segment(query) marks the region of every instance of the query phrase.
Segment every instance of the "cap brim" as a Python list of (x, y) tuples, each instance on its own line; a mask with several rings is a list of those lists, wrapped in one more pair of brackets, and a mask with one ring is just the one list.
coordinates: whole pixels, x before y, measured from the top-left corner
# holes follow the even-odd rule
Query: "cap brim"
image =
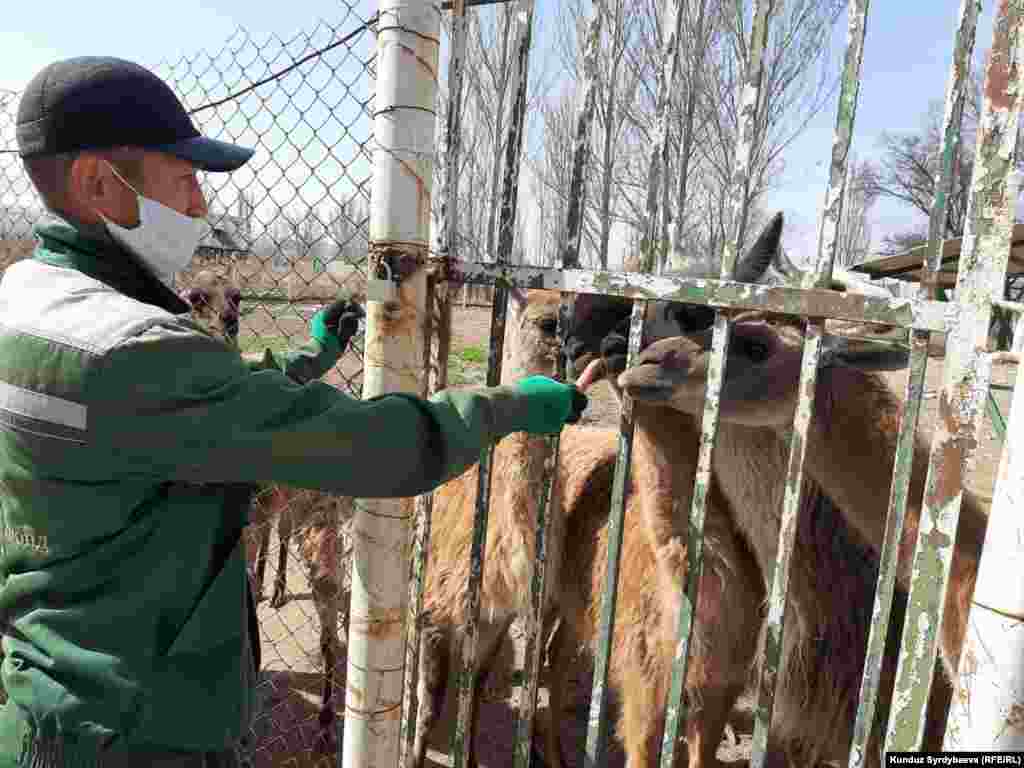
[(254, 155), (254, 150), (202, 136), (152, 148), (191, 162), (198, 169), (210, 172), (228, 172), (236, 170), (247, 162)]

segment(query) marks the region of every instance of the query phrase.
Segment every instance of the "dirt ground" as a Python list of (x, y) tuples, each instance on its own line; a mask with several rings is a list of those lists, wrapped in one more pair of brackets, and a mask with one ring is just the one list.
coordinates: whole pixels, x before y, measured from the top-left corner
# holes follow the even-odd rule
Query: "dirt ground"
[[(321, 672), (317, 637), (318, 627), (303, 569), (294, 553), (289, 557), (290, 601), (278, 612), (264, 602), (259, 605), (264, 660), (263, 681), (260, 689), (264, 708), (250, 745), (250, 753), (259, 768), (333, 765), (334, 755), (317, 752), (316, 719)], [(486, 768), (511, 765), (517, 689), (508, 674), (489, 680), (477, 733), (477, 750), (481, 765)], [(581, 659), (573, 708), (562, 720), (563, 744), (572, 767), (583, 766), (582, 753), (586, 737), (591, 667)], [(453, 355), (465, 360), (478, 360), (478, 356), (469, 352), (487, 349), (490, 310), (484, 307), (457, 308), (454, 323)], [(986, 415), (976, 459), (968, 469), (967, 484), (984, 498), (991, 498), (1003, 443)], [(283, 334), (294, 334), (301, 339), (308, 317), (316, 307), (274, 311), (276, 318), (263, 311), (249, 313), (243, 320), (243, 335), (257, 333), (269, 341)], [(748, 760), (752, 730), (751, 700), (743, 699), (719, 751), (719, 758), (728, 763)], [(920, 426), (928, 430), (935, 422), (944, 361), (942, 357), (931, 357), (928, 366)], [(618, 408), (609, 388), (603, 382), (593, 390), (584, 422), (612, 426), (618, 424)], [(1004, 418), (1008, 417), (1016, 366), (1000, 365), (993, 370), (993, 393)], [(504, 650), (507, 659), (521, 663), (524, 645), (515, 626)], [(459, 384), (475, 384), (483, 379), (482, 365), (461, 365)], [(436, 765), (451, 765), (446, 746), (441, 744), (427, 754)], [(905, 371), (884, 374), (895, 391), (903, 393), (907, 375)], [(609, 746), (609, 764), (614, 768), (624, 765), (624, 756), (613, 741)], [(353, 358), (343, 366), (345, 376), (358, 378), (359, 362)], [(546, 691), (541, 689), (540, 706), (546, 705)], [(268, 566), (268, 590), (273, 571), (273, 565)]]

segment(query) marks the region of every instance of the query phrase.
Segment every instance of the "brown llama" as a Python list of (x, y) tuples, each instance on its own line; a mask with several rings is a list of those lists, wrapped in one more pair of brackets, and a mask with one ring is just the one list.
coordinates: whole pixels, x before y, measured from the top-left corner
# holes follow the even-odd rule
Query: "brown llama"
[[(889, 483), (869, 480), (891, 477), (901, 403), (871, 367), (890, 367), (894, 362), (873, 351), (863, 355), (847, 341), (830, 336), (808, 441), (804, 498), (791, 569), (781, 693), (772, 730), (791, 755), (802, 761), (846, 760), (871, 621), (877, 562), (888, 505)], [(721, 398), (721, 418), (713, 464), (715, 475), (736, 521), (763, 570), (775, 557), (791, 427), (801, 364), (800, 330), (749, 315), (735, 325)], [(620, 375), (617, 384), (635, 400), (698, 418), (702, 412), (711, 333), (706, 332), (656, 342), (643, 351), (638, 364)], [(956, 667), (986, 519), (969, 493), (965, 498), (942, 634), (942, 656), (947, 672)], [(867, 760), (878, 763), (905, 604), (907, 562), (900, 569), (880, 687), (882, 691)], [(928, 454), (926, 441), (918, 438), (902, 549), (905, 557), (915, 541)], [(941, 678), (928, 715), (928, 741), (941, 740), (945, 709), (943, 693), (949, 681)], [(625, 341), (619, 337), (604, 352), (620, 362)]]
[[(594, 646), (606, 562), (608, 505), (617, 450), (616, 431), (573, 427), (564, 429), (553, 506), (549, 561), (562, 567), (549, 569), (544, 611), (548, 627), (556, 616), (565, 620), (552, 646), (548, 717), (559, 718), (576, 642)], [(694, 700), (704, 702), (688, 727), (691, 762), (713, 761), (726, 718), (747, 679), (747, 667), (753, 656), (761, 589), (754, 562), (713, 499), (708, 515), (708, 575), (698, 600), (703, 618), (696, 630), (696, 646), (717, 651), (705, 653), (690, 667), (687, 686)], [(643, 528), (628, 513), (624, 547), (632, 566), (620, 586), (620, 610), (631, 616), (616, 633), (610, 678), (625, 700), (617, 734), (625, 743), (631, 766), (647, 766), (657, 753), (658, 718), (650, 719), (651, 706), (663, 708), (674, 650), (678, 600), (661, 605), (655, 571), (685, 568), (685, 551), (659, 552), (657, 564)], [(418, 718), (414, 751), (416, 765), (423, 764), (428, 733), (443, 711), (455, 706), (453, 679), (459, 663), (476, 485), (475, 469), (436, 491), (425, 592), (427, 623), (422, 636)], [(515, 434), (499, 444), (495, 454), (493, 505), (488, 525), (476, 675), (478, 690), (513, 619), (527, 610), (537, 494), (544, 451), (543, 440)], [(532, 290), (528, 300), (517, 295), (506, 332), (506, 359), (502, 378), (508, 382), (528, 373), (550, 373), (557, 344), (555, 334), (559, 294)], [(677, 454), (675, 446), (639, 436), (636, 449), (642, 488), (653, 489), (629, 505), (679, 502), (687, 510), (696, 454), (673, 455), (672, 463), (654, 455), (654, 447), (664, 445)], [(755, 277), (764, 271), (778, 247), (782, 218), (776, 215), (740, 264)], [(538, 724), (547, 764), (562, 765), (557, 726), (541, 718)], [(740, 600), (743, 593), (752, 595), (749, 609), (718, 615), (726, 593)], [(471, 715), (470, 750), (477, 717)]]

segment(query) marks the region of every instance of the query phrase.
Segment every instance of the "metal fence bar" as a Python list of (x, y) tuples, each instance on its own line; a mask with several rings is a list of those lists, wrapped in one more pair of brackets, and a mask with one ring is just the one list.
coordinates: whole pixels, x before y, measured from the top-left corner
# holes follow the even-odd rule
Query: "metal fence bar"
[[(461, 142), (461, 115), (467, 18), (465, 14), (466, 0), (456, 0), (451, 11), (451, 36), (448, 66), (448, 83), (449, 95), (446, 119), (446, 161), (441, 219), (441, 248), (444, 256), (455, 256), (457, 250), (459, 165)], [(421, 633), (420, 619), (429, 548), (434, 494), (428, 493), (416, 498), (416, 522), (410, 583), (410, 607), (407, 623), (405, 690), (403, 699), (400, 767), (411, 768), (412, 748), (418, 704), (417, 699), (419, 652)], [(429, 382), (434, 309), (434, 282), (431, 278), (428, 282), (424, 331), (424, 395), (436, 382)], [(438, 318), (442, 326), (439, 331), (444, 334), (445, 318)], [(439, 359), (438, 366), (445, 365), (446, 361)]]
[[(541, 477), (541, 494), (538, 500), (535, 539), (535, 552), (531, 577), (531, 593), (530, 608), (522, 618), (525, 641), (524, 668), (516, 717), (513, 762), (514, 768), (528, 768), (532, 763), (531, 755), (533, 727), (539, 679), (547, 569), (547, 548), (554, 509), (550, 509), (560, 445), (559, 435), (546, 439), (546, 455)], [(518, 185), (527, 96), (530, 51), (532, 40), (534, 0), (525, 0), (518, 11), (518, 26), (515, 107), (508, 140), (505, 175), (506, 195), (503, 201), (502, 218), (503, 225), (499, 232), (499, 259), (508, 262), (512, 252), (516, 218)], [(556, 321), (556, 333), (561, 323), (560, 316)]]
[[(608, 562), (601, 606), (601, 614), (597, 640), (598, 651), (595, 660), (584, 760), (584, 768), (604, 768), (607, 763), (608, 718), (607, 713), (607, 689), (610, 654), (617, 601), (617, 589), (626, 502), (626, 494), (631, 466), (634, 428), (632, 398), (623, 396), (619, 425), (620, 435), (616, 466), (613, 481), (608, 536)], [(647, 302), (634, 302), (629, 335), (626, 366), (630, 368), (639, 353)]]
[(677, 76), (682, 16), (679, 0), (665, 0), (663, 8), (663, 37), (661, 51), (662, 64), (658, 78), (654, 120), (656, 125), (655, 136), (648, 155), (648, 178), (646, 206), (646, 247), (639, 272), (651, 273), (662, 262), (661, 254), (665, 244), (661, 233), (668, 228), (660, 226), (667, 214), (662, 198), (662, 189), (667, 190), (668, 154), (671, 93)]
[[(911, 356), (904, 400), (905, 404), (896, 446), (894, 474), (883, 542), (879, 555), (879, 575), (848, 768), (860, 768), (864, 763), (875, 716), (879, 682), (891, 611), (900, 542), (902, 535), (911, 476), (913, 453), (926, 372), (930, 331), (914, 329), (910, 332)], [(941, 264), (941, 247), (948, 217), (948, 195), (952, 184), (955, 160), (959, 153), (960, 131), (981, 0), (962, 0), (955, 37), (953, 57), (946, 97), (942, 148), (934, 198), (929, 220), (929, 237), (924, 259), (919, 295), (923, 300), (936, 296), (936, 277)]]
[(920, 749), (962, 498), (965, 464), (976, 438), (977, 417), (988, 386), (988, 364), (980, 350), (986, 345), (991, 314), (991, 297), (1002, 297), (1018, 186), (1012, 180), (1017, 148), (1019, 113), (1024, 103), (1020, 66), (1024, 39), (1024, 0), (1004, 0), (998, 4), (993, 22), (993, 42), (985, 77), (983, 114), (979, 127), (973, 179), (956, 288), (957, 321), (948, 335), (943, 388), (939, 398), (940, 417), (931, 448), (923, 507), (914, 557), (910, 590), (885, 747), (888, 752)]
[(500, 282), (523, 289), (546, 289), (566, 292), (674, 302), (740, 310), (755, 310), (793, 316), (807, 316), (863, 322), (895, 327), (945, 331), (954, 324), (948, 316), (949, 302), (924, 300), (914, 297), (888, 297), (786, 286), (766, 285), (702, 278), (642, 274), (635, 272), (571, 269), (514, 265), (497, 265), (492, 262), (460, 261), (448, 262), (448, 276), (451, 281), (493, 286)]
[(579, 250), (583, 225), (584, 172), (589, 151), (589, 138), (595, 109), (597, 89), (597, 71), (603, 21), (603, 0), (593, 0), (586, 26), (586, 35), (583, 47), (583, 79), (580, 88), (582, 93), (577, 108), (573, 146), (573, 154), (568, 192), (566, 223), (560, 248), (561, 260), (559, 271), (569, 268), (577, 269), (579, 265)]
[[(440, 28), (439, 8), (425, 1), (381, 0), (377, 43), (378, 47), (374, 126), (374, 188), (370, 220), (370, 262), (389, 261), (393, 274), (404, 277), (399, 286), (399, 311), (420, 329), (425, 308), (427, 250), (430, 227), (430, 193), (433, 171), (436, 78)], [(400, 712), (402, 703), (409, 565), (409, 538), (413, 499), (372, 499), (357, 503), (353, 525), (351, 602), (345, 723), (342, 760), (344, 768), (397, 766), (400, 750)], [(368, 303), (363, 399), (390, 392), (420, 392), (423, 367), (422, 333), (404, 333), (392, 319), (393, 308), (372, 300)]]
[[(807, 434), (814, 410), (818, 369), (824, 332), (824, 319), (809, 319), (806, 326), (798, 400), (790, 444), (790, 453), (780, 526), (777, 562), (770, 567), (765, 579), (771, 584), (760, 668), (751, 768), (763, 768), (770, 745), (770, 728), (776, 692), (782, 683), (781, 667), (789, 573), (801, 504)], [(818, 242), (818, 258), (813, 273), (807, 278), (820, 287), (829, 283), (836, 251), (838, 226), (841, 218), (849, 148), (851, 143), (858, 99), (869, 0), (852, 0), (848, 7), (848, 38), (833, 143), (829, 182), (825, 197)]]
[[(726, 371), (731, 325), (728, 314), (720, 311), (715, 315), (697, 465), (688, 524), (687, 571), (678, 588), (683, 595), (677, 632), (677, 647), (673, 665), (662, 745), (661, 765), (666, 768), (673, 765), (681, 724), (686, 721), (687, 711), (684, 696), (694, 618), (702, 573), (703, 533), (708, 492), (711, 486), (712, 459), (719, 418), (720, 394)], [(757, 0), (754, 5), (748, 58), (741, 97), (739, 136), (731, 181), (730, 211), (734, 225), (734, 236), (724, 244), (720, 275), (723, 280), (731, 280), (745, 232), (749, 205), (749, 182), (757, 135), (756, 128), (769, 26), (773, 0)], [(681, 19), (677, 17), (675, 33), (678, 37)]]
[[(459, 685), (458, 711), (452, 753), (454, 768), (466, 768), (472, 748), (470, 741), (473, 731), (471, 720), (474, 708), (477, 645), (479, 630), (480, 594), (490, 501), (491, 475), (495, 448), (492, 444), (485, 452), (479, 464), (476, 507), (467, 600), (466, 632), (464, 636), (458, 677)], [(512, 113), (507, 140), (496, 261), (498, 265), (508, 263), (512, 251), (517, 203), (519, 164), (524, 118), (533, 7), (533, 0), (520, 0), (517, 21), (515, 47), (519, 58), (509, 87), (513, 95)], [(487, 386), (496, 386), (500, 379), (507, 312), (508, 287), (499, 282), (495, 287), (492, 309), (488, 361)]]
[[(1002, 453), (979, 572), (959, 669), (960, 684), (965, 695), (954, 696), (943, 750), (955, 751), (977, 750), (1024, 751), (1024, 733), (1015, 724), (1015, 716), (1024, 709), (1024, 595), (1022, 580), (1024, 553), (1021, 546), (1024, 536), (1020, 521), (1020, 511), (1024, 502), (1024, 454), (1019, 442), (1024, 434), (1024, 379), (1018, 372), (1011, 402), (1009, 424)], [(1012, 350), (1018, 354), (1024, 351), (1024, 321), (1017, 319)]]

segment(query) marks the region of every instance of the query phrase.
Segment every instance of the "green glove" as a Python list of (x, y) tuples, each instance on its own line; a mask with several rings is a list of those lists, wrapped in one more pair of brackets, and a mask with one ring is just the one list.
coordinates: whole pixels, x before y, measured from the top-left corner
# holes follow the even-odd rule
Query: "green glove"
[(349, 298), (342, 298), (320, 309), (312, 318), (310, 322), (310, 328), (312, 337), (322, 344), (327, 345), (334, 343), (339, 344), (339, 352), (343, 352), (351, 338), (357, 332), (359, 320), (365, 316), (365, 312), (359, 304)]
[(559, 432), (566, 423), (576, 423), (588, 404), (587, 396), (573, 386), (564, 384), (544, 376), (534, 375), (516, 382), (515, 389), (526, 397), (528, 404), (526, 420), (523, 431), (534, 434), (554, 434)]

